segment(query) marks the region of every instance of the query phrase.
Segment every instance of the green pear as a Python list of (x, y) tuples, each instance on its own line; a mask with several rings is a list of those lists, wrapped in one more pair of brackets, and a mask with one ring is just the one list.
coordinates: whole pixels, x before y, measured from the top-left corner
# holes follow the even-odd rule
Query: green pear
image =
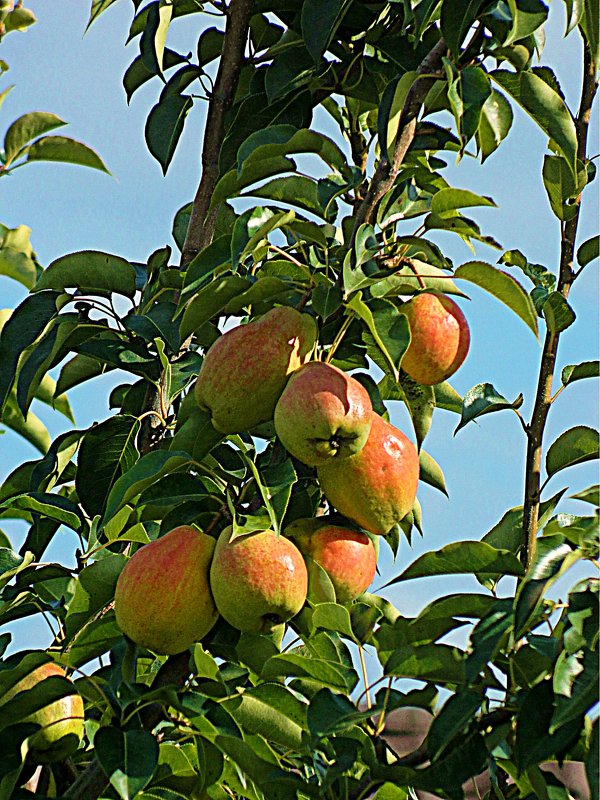
[[(73, 685), (73, 691), (35, 711), (21, 721), (35, 723), (41, 726), (29, 739), (29, 751), (34, 761), (42, 764), (62, 760), (73, 753), (78, 747), (84, 732), (84, 708), (82, 699)], [(43, 681), (49, 678), (58, 677), (68, 680), (64, 670), (54, 662), (48, 662), (37, 667), (11, 687), (0, 701), (0, 718), (2, 714), (2, 705), (15, 697), (18, 693), (30, 690)]]
[(209, 569), (215, 546), (215, 539), (189, 526), (181, 525), (158, 539), (140, 548), (127, 563), (119, 577), (115, 593), (115, 612), (117, 624), (132, 641), (158, 654), (174, 654), (182, 652), (209, 632), (219, 616), (209, 586)]
[(349, 603), (367, 590), (375, 575), (377, 563), (377, 554), (373, 541), (366, 533), (336, 524), (331, 524), (326, 517), (298, 519), (286, 527), (285, 535), (293, 539), (302, 553), (317, 562), (327, 573), (333, 585), (338, 603)]
[(401, 310), (408, 318), (412, 340), (402, 359), (401, 367), (416, 382), (423, 385), (432, 385), (440, 383), (456, 372), (465, 359), (469, 349), (470, 335), (468, 324), (462, 312), (456, 303), (446, 295), (424, 292), (416, 296), (401, 306)]
[(301, 366), (314, 346), (316, 337), (316, 324), (313, 318), (286, 306), (272, 309), (259, 319), (229, 330), (212, 345), (206, 354), (195, 387), (195, 395), (199, 405), (211, 413), (213, 425), (218, 431), (228, 434), (245, 431), (272, 419), (275, 408), (289, 375)]
[(419, 459), (416, 447), (404, 434), (373, 411), (371, 428), (367, 442), (359, 453), (344, 459), (333, 459), (317, 468), (318, 478), (327, 500), (342, 514), (352, 520), (365, 530), (375, 534), (385, 534), (411, 511), (414, 505), (419, 477)]
[(276, 406), (274, 418), (276, 433), (288, 452), (308, 466), (317, 466), (335, 458), (344, 458), (359, 452), (366, 442), (371, 426), (372, 406), (368, 392), (358, 381), (332, 365), (321, 362), (309, 362), (292, 374)]
[(306, 599), (308, 579), (306, 567), (300, 551), (290, 540), (270, 530), (260, 531), (231, 539), (233, 529), (229, 527), (223, 531), (218, 539), (210, 572), (211, 587), (218, 611), (229, 624), (243, 632), (269, 634), (276, 628), (296, 615), (303, 606)]

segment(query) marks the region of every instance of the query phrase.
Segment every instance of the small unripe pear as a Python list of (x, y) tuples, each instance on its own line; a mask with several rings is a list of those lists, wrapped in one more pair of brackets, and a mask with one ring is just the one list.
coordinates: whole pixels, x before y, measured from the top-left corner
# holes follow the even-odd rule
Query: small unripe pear
[(345, 458), (361, 450), (367, 439), (371, 425), (372, 405), (367, 391), (358, 381), (332, 365), (320, 362), (309, 362), (292, 374), (276, 406), (274, 418), (276, 432), (282, 443), (293, 456), (309, 466), (317, 466), (335, 458)]
[(288, 376), (302, 365), (315, 344), (316, 326), (313, 318), (290, 307), (277, 307), (269, 311), (259, 319), (229, 330), (212, 345), (206, 354), (195, 387), (196, 398), (200, 406), (210, 411), (214, 427), (221, 432), (230, 434), (245, 431), (272, 419), (276, 404), (285, 386)]
[(455, 302), (445, 295), (423, 292), (402, 305), (401, 310), (408, 318), (411, 335), (410, 344), (401, 361), (401, 367), (416, 382), (423, 385), (432, 385), (442, 382), (456, 372), (465, 359), (469, 349), (470, 339), (469, 327), (463, 313)]
[[(84, 732), (84, 708), (82, 699), (73, 685), (73, 691), (37, 710), (21, 721), (35, 723), (41, 726), (29, 739), (29, 751), (34, 760), (39, 763), (49, 763), (62, 760), (73, 753), (78, 747)], [(52, 662), (48, 662), (37, 667), (11, 687), (0, 701), (0, 717), (2, 713), (2, 705), (15, 697), (18, 693), (30, 690), (46, 679), (56, 677), (67, 679), (65, 672), (60, 666)]]
[(115, 612), (117, 624), (132, 641), (158, 654), (174, 654), (182, 652), (206, 635), (216, 622), (218, 615), (209, 585), (209, 569), (215, 546), (214, 538), (184, 524), (139, 549), (126, 564), (118, 579), (115, 594)]
[(321, 487), (328, 501), (342, 514), (352, 520), (365, 530), (375, 534), (385, 534), (411, 511), (414, 505), (419, 477), (419, 459), (416, 447), (404, 434), (373, 411), (371, 430), (366, 444), (359, 453), (344, 459), (334, 459), (316, 469)]
[[(296, 520), (286, 528), (285, 534), (293, 539), (302, 553), (309, 556), (327, 572), (335, 590), (337, 601), (341, 603), (349, 603), (367, 590), (375, 575), (377, 563), (377, 556), (374, 544), (367, 534), (337, 525), (328, 524), (326, 517)], [(318, 520), (323, 520), (320, 526)]]
[(228, 527), (221, 534), (217, 542), (210, 573), (211, 588), (219, 612), (229, 624), (241, 631), (267, 634), (296, 615), (303, 606), (307, 596), (308, 578), (306, 567), (300, 551), (290, 540), (269, 530), (239, 536), (231, 540), (232, 528)]

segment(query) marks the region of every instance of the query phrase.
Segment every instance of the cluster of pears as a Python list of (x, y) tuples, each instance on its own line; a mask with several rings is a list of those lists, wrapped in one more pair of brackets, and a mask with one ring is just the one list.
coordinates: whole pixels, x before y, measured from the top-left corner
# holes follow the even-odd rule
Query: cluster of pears
[[(307, 559), (313, 559), (329, 576), (339, 603), (351, 602), (368, 588), (376, 571), (377, 553), (371, 536), (385, 534), (408, 514), (414, 506), (419, 476), (419, 459), (416, 447), (403, 433), (374, 412), (368, 392), (356, 379), (330, 364), (307, 360), (316, 342), (316, 324), (311, 316), (288, 306), (274, 308), (255, 321), (235, 327), (219, 338), (207, 352), (194, 389), (199, 406), (209, 411), (215, 429), (225, 434), (241, 433), (273, 420), (277, 436), (290, 455), (316, 470), (320, 486), (330, 505), (354, 524), (340, 522), (337, 516), (294, 521), (279, 537), (272, 529), (234, 536), (231, 526), (222, 531), (218, 540), (189, 526), (180, 526), (137, 551), (120, 574), (115, 595), (115, 612), (118, 625), (133, 641), (159, 654), (182, 652), (209, 632), (220, 614), (230, 625), (247, 632), (272, 633), (299, 612), (306, 600), (308, 587)], [(410, 322), (412, 339), (402, 364), (417, 382), (433, 384), (445, 379), (461, 365), (469, 345), (468, 327), (458, 307), (445, 296), (424, 292), (402, 306)]]

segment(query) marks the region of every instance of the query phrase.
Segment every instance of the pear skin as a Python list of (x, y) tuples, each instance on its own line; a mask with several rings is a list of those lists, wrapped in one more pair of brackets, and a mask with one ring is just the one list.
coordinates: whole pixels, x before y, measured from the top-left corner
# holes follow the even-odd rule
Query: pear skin
[(360, 451), (366, 442), (371, 426), (372, 406), (368, 392), (358, 381), (332, 365), (321, 362), (309, 362), (292, 374), (276, 406), (274, 418), (276, 432), (280, 440), (290, 454), (310, 467), (324, 464), (332, 458), (344, 458)]
[(304, 560), (298, 548), (288, 539), (270, 530), (260, 531), (231, 539), (232, 527), (227, 527), (221, 534), (217, 542), (210, 573), (211, 588), (219, 612), (228, 623), (242, 632), (269, 634), (278, 626), (295, 616), (303, 606), (306, 599), (308, 584), (308, 575)]
[(416, 447), (404, 434), (373, 411), (371, 430), (366, 444), (359, 453), (344, 459), (334, 459), (317, 468), (318, 478), (327, 500), (340, 512), (364, 529), (374, 534), (385, 534), (411, 511), (414, 505), (419, 477), (419, 460)]
[[(50, 763), (61, 760), (72, 754), (78, 747), (84, 732), (84, 708), (82, 699), (73, 685), (73, 692), (62, 697), (37, 710), (21, 721), (35, 723), (41, 726), (29, 739), (29, 751), (37, 763)], [(5, 694), (0, 702), (0, 717), (2, 713), (1, 705), (10, 700), (20, 692), (28, 691), (41, 682), (51, 677), (60, 677), (68, 680), (64, 670), (58, 665), (52, 662), (48, 662), (37, 667), (21, 679)]]
[(272, 309), (259, 319), (229, 330), (212, 345), (206, 354), (195, 387), (195, 395), (199, 406), (210, 411), (214, 428), (225, 434), (240, 433), (272, 419), (277, 402), (285, 386), (288, 376), (303, 364), (314, 345), (316, 338), (316, 324), (313, 318), (286, 306)]
[(172, 530), (163, 536), (139, 549), (126, 564), (118, 579), (115, 594), (115, 611), (117, 623), (123, 632), (136, 643), (158, 654), (174, 654), (182, 652), (209, 632), (219, 616), (209, 586), (209, 569), (215, 546), (215, 539), (189, 526), (183, 525)]
[(319, 518), (313, 519), (298, 519), (287, 527), (285, 533), (292, 538), (302, 553), (312, 558), (326, 571), (333, 585), (338, 603), (349, 603), (367, 590), (374, 578), (377, 564), (377, 556), (374, 544), (366, 533), (327, 523), (318, 525)]
[(445, 380), (457, 371), (464, 361), (469, 350), (470, 334), (467, 322), (461, 310), (455, 302), (445, 295), (423, 292), (402, 305), (401, 310), (408, 318), (411, 335), (410, 344), (403, 357), (401, 367), (416, 382), (423, 385), (435, 385)]

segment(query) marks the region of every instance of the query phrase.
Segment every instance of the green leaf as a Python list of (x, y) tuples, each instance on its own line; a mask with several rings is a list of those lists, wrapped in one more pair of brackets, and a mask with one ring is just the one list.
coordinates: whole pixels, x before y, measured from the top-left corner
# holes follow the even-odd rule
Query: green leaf
[(111, 489), (106, 502), (106, 508), (104, 514), (104, 522), (108, 521), (126, 504), (162, 477), (190, 463), (188, 455), (184, 453), (157, 450), (144, 455), (129, 469), (118, 478)]
[(436, 407), (444, 409), (460, 415), (462, 410), (462, 405), (463, 399), (449, 383), (445, 381), (433, 387)]
[(419, 460), (420, 470), (419, 479), (425, 483), (437, 489), (447, 496), (448, 494), (442, 469), (432, 456), (427, 453), (422, 449), (419, 450)]
[(475, 386), (466, 393), (463, 400), (461, 419), (454, 433), (456, 433), (469, 422), (485, 414), (508, 409), (517, 409), (523, 404), (523, 395), (521, 394), (511, 403), (498, 393), (492, 385), (488, 383), (483, 383)]
[(311, 620), (311, 625), (314, 631), (321, 629), (335, 631), (354, 641), (354, 636), (349, 612), (347, 608), (335, 602), (328, 602), (315, 605)]
[(576, 494), (570, 496), (574, 499), (577, 499), (582, 501), (590, 503), (596, 506), (600, 506), (600, 485), (596, 484), (596, 485), (588, 487), (588, 488)]
[(373, 311), (361, 300), (361, 293), (356, 293), (347, 304), (347, 308), (351, 309), (366, 325), (396, 382), (399, 378), (399, 364), (410, 342), (410, 334), (408, 320), (392, 304), (385, 301), (380, 301)]
[(418, 558), (398, 576), (387, 583), (386, 587), (403, 581), (436, 575), (463, 574), (472, 574), (478, 577), (485, 577), (500, 572), (504, 574), (517, 575), (523, 575), (523, 568), (516, 556), (507, 550), (495, 548), (485, 542), (479, 541), (464, 541), (450, 543), (439, 550), (426, 553)]
[(86, 31), (97, 18), (109, 7), (117, 0), (92, 0), (90, 14), (86, 27)]
[(67, 137), (55, 136), (48, 136), (37, 140), (27, 151), (27, 162), (44, 161), (60, 162), (97, 169), (110, 175), (110, 172), (98, 154), (86, 144)]
[(472, 261), (461, 265), (456, 271), (454, 277), (460, 279), (466, 280), (478, 286), (491, 294), (506, 305), (523, 320), (536, 336), (538, 335), (537, 316), (532, 300), (519, 283), (509, 274), (494, 267), (486, 262)]
[[(448, 98), (456, 121), (456, 125), (462, 141), (463, 148), (476, 133), (479, 127), (484, 106), (491, 95), (491, 88), (488, 74), (480, 67), (465, 67), (459, 71), (454, 81), (449, 78)], [(448, 74), (451, 71), (447, 68)]]
[(170, 94), (160, 100), (152, 109), (148, 117), (145, 128), (145, 136), (149, 151), (160, 164), (165, 175), (172, 159), (184, 127), (185, 119), (193, 104), (193, 99), (188, 96), (177, 94)]
[(431, 212), (444, 216), (452, 216), (452, 212), (458, 209), (469, 207), (485, 206), (490, 207), (497, 207), (496, 203), (490, 198), (478, 195), (468, 190), (449, 187), (441, 189), (434, 194), (431, 204)]
[(318, 284), (315, 288), (312, 294), (312, 306), (316, 313), (324, 320), (326, 319), (338, 310), (342, 304), (343, 300), (343, 293), (340, 287), (329, 284)]
[(595, 236), (584, 242), (577, 250), (577, 261), (581, 268), (583, 267), (598, 257), (600, 252), (600, 236)]
[(600, 771), (600, 723), (597, 718), (593, 724), (592, 733), (590, 737), (589, 750), (585, 766), (586, 775), (591, 792), (591, 797), (596, 799), (599, 795)]
[(29, 411), (25, 418), (18, 407), (14, 395), (10, 394), (6, 402), (2, 414), (1, 420), (4, 425), (25, 438), (31, 444), (44, 455), (47, 451), (51, 443), (51, 437), (46, 427), (42, 422), (33, 412)]
[(77, 577), (71, 599), (68, 605), (67, 612), (64, 622), (67, 641), (73, 637), (93, 616), (112, 601), (117, 580), (120, 573), (127, 562), (127, 557), (112, 552), (109, 556), (82, 569)]
[(395, 649), (387, 661), (384, 670), (386, 675), (428, 681), (443, 684), (464, 684), (465, 676), (463, 654), (460, 650), (445, 644), (437, 644), (429, 643), (421, 645), (404, 645)]
[(135, 440), (140, 427), (139, 421), (134, 416), (118, 415), (92, 427), (84, 436), (79, 449), (77, 474), (75, 484), (79, 500), (90, 517), (103, 513), (109, 493), (116, 480), (134, 464), (138, 455)]
[(600, 377), (600, 361), (591, 361), (589, 362), (585, 362), (575, 365), (569, 365), (563, 368), (561, 375), (561, 381), (564, 386), (566, 386), (578, 380), (596, 377)]
[(15, 377), (20, 356), (43, 332), (48, 324), (57, 315), (57, 303), (60, 296), (57, 292), (51, 291), (28, 296), (14, 311), (4, 325), (0, 334), (0, 363), (2, 367), (0, 374), (0, 411), (6, 401)]
[[(556, 698), (555, 703), (555, 710), (551, 720), (550, 733), (554, 733), (562, 726), (581, 717), (592, 709), (597, 701), (599, 662), (598, 650), (592, 650), (585, 648), (582, 660), (574, 656), (567, 656), (566, 652), (561, 653), (555, 668), (554, 682)], [(562, 681), (561, 669), (566, 666), (567, 670), (566, 680)]]
[(260, 187), (244, 193), (241, 197), (249, 197), (253, 196), (275, 201), (287, 205), (296, 206), (314, 214), (326, 221), (330, 221), (334, 218), (336, 213), (335, 204), (330, 204), (327, 212), (320, 201), (317, 183), (311, 178), (298, 175), (285, 177), (280, 177), (268, 182)]
[(7, 131), (4, 140), (5, 162), (8, 166), (24, 147), (35, 139), (51, 130), (67, 124), (56, 115), (45, 112), (34, 112), (23, 115), (11, 124)]
[(440, 16), (440, 23), (442, 35), (452, 53), (458, 55), (464, 38), (479, 14), (479, 10), (482, 5), (482, 0), (443, 0)]
[(99, 728), (94, 738), (95, 753), (111, 784), (123, 800), (132, 800), (150, 781), (158, 763), (159, 749), (158, 743), (154, 736), (146, 731), (134, 729), (125, 731), (113, 726)]
[(287, 688), (277, 683), (262, 683), (257, 686), (246, 690), (238, 695), (227, 699), (223, 705), (244, 731), (260, 735), (266, 739), (296, 751), (302, 749), (303, 728), (301, 723), (306, 714), (304, 706)]
[(252, 284), (250, 280), (237, 275), (232, 275), (215, 280), (196, 293), (185, 310), (180, 325), (180, 335), (183, 342), (188, 336), (197, 330), (204, 324), (220, 313), (228, 303), (250, 288)]
[(600, 36), (599, 32), (600, 26), (600, 10), (598, 4), (592, 0), (584, 0), (584, 14), (580, 22), (580, 27), (589, 45), (596, 65), (600, 62)]
[(481, 110), (481, 115), (477, 132), (477, 137), (482, 163), (497, 149), (509, 133), (513, 120), (513, 114), (511, 106), (503, 95), (495, 90), (494, 89), (486, 100)]
[(72, 529), (78, 531), (83, 527), (83, 520), (77, 505), (67, 498), (60, 495), (47, 493), (28, 493), (14, 496), (0, 504), (0, 508), (15, 509), (41, 515), (58, 521)]
[(562, 469), (600, 457), (600, 434), (594, 429), (584, 426), (576, 426), (563, 433), (550, 447), (546, 455), (546, 471), (549, 478)]
[(262, 671), (261, 678), (268, 680), (280, 677), (300, 677), (311, 678), (335, 690), (348, 693), (353, 689), (358, 681), (357, 673), (339, 663), (316, 657), (308, 657), (297, 653), (289, 652), (274, 656), (265, 663)]
[(147, 69), (156, 74), (162, 74), (164, 53), (166, 37), (171, 20), (173, 4), (152, 3), (148, 8), (148, 14), (147, 19), (140, 42), (140, 52), (143, 62)]
[(439, 713), (435, 716), (427, 734), (426, 747), (431, 760), (436, 760), (454, 737), (469, 726), (476, 712), (480, 707), (483, 701), (482, 693), (469, 689), (465, 689), (452, 696), (447, 700)]
[(37, 279), (38, 268), (35, 261), (35, 255), (29, 237), (32, 229), (24, 225), (20, 225), (11, 230), (0, 225), (0, 233), (3, 237), (0, 243), (0, 275), (4, 275), (19, 282), (29, 289), (33, 287)]
[(470, 634), (469, 651), (466, 661), (465, 668), (467, 681), (471, 683), (476, 681), (480, 673), (489, 662), (493, 662), (500, 647), (505, 640), (507, 635), (512, 629), (514, 617), (511, 599), (506, 600), (499, 600), (475, 626)]
[(566, 329), (574, 322), (576, 317), (574, 312), (563, 295), (558, 292), (551, 292), (543, 303), (542, 310), (549, 331), (554, 334), (559, 333)]
[(61, 257), (50, 264), (40, 277), (33, 291), (37, 292), (44, 289), (51, 289), (62, 290), (75, 287), (86, 293), (103, 292), (116, 292), (130, 297), (134, 296), (136, 290), (135, 281), (135, 268), (127, 261), (121, 257), (98, 251), (80, 251)]
[(302, 5), (301, 26), (304, 43), (315, 63), (319, 62), (344, 15), (351, 4), (350, 0), (331, 0), (324, 4), (319, 0), (305, 0)]
[(514, 98), (548, 136), (565, 158), (571, 172), (576, 175), (577, 147), (577, 134), (571, 113), (559, 93), (543, 79), (533, 72), (522, 71), (515, 73), (504, 70), (495, 70), (490, 73), (490, 77), (494, 80)]
[(579, 190), (570, 166), (563, 157), (545, 154), (542, 174), (544, 185), (553, 213), (559, 220), (566, 221), (574, 218), (578, 212), (578, 206), (567, 202), (576, 196)]

